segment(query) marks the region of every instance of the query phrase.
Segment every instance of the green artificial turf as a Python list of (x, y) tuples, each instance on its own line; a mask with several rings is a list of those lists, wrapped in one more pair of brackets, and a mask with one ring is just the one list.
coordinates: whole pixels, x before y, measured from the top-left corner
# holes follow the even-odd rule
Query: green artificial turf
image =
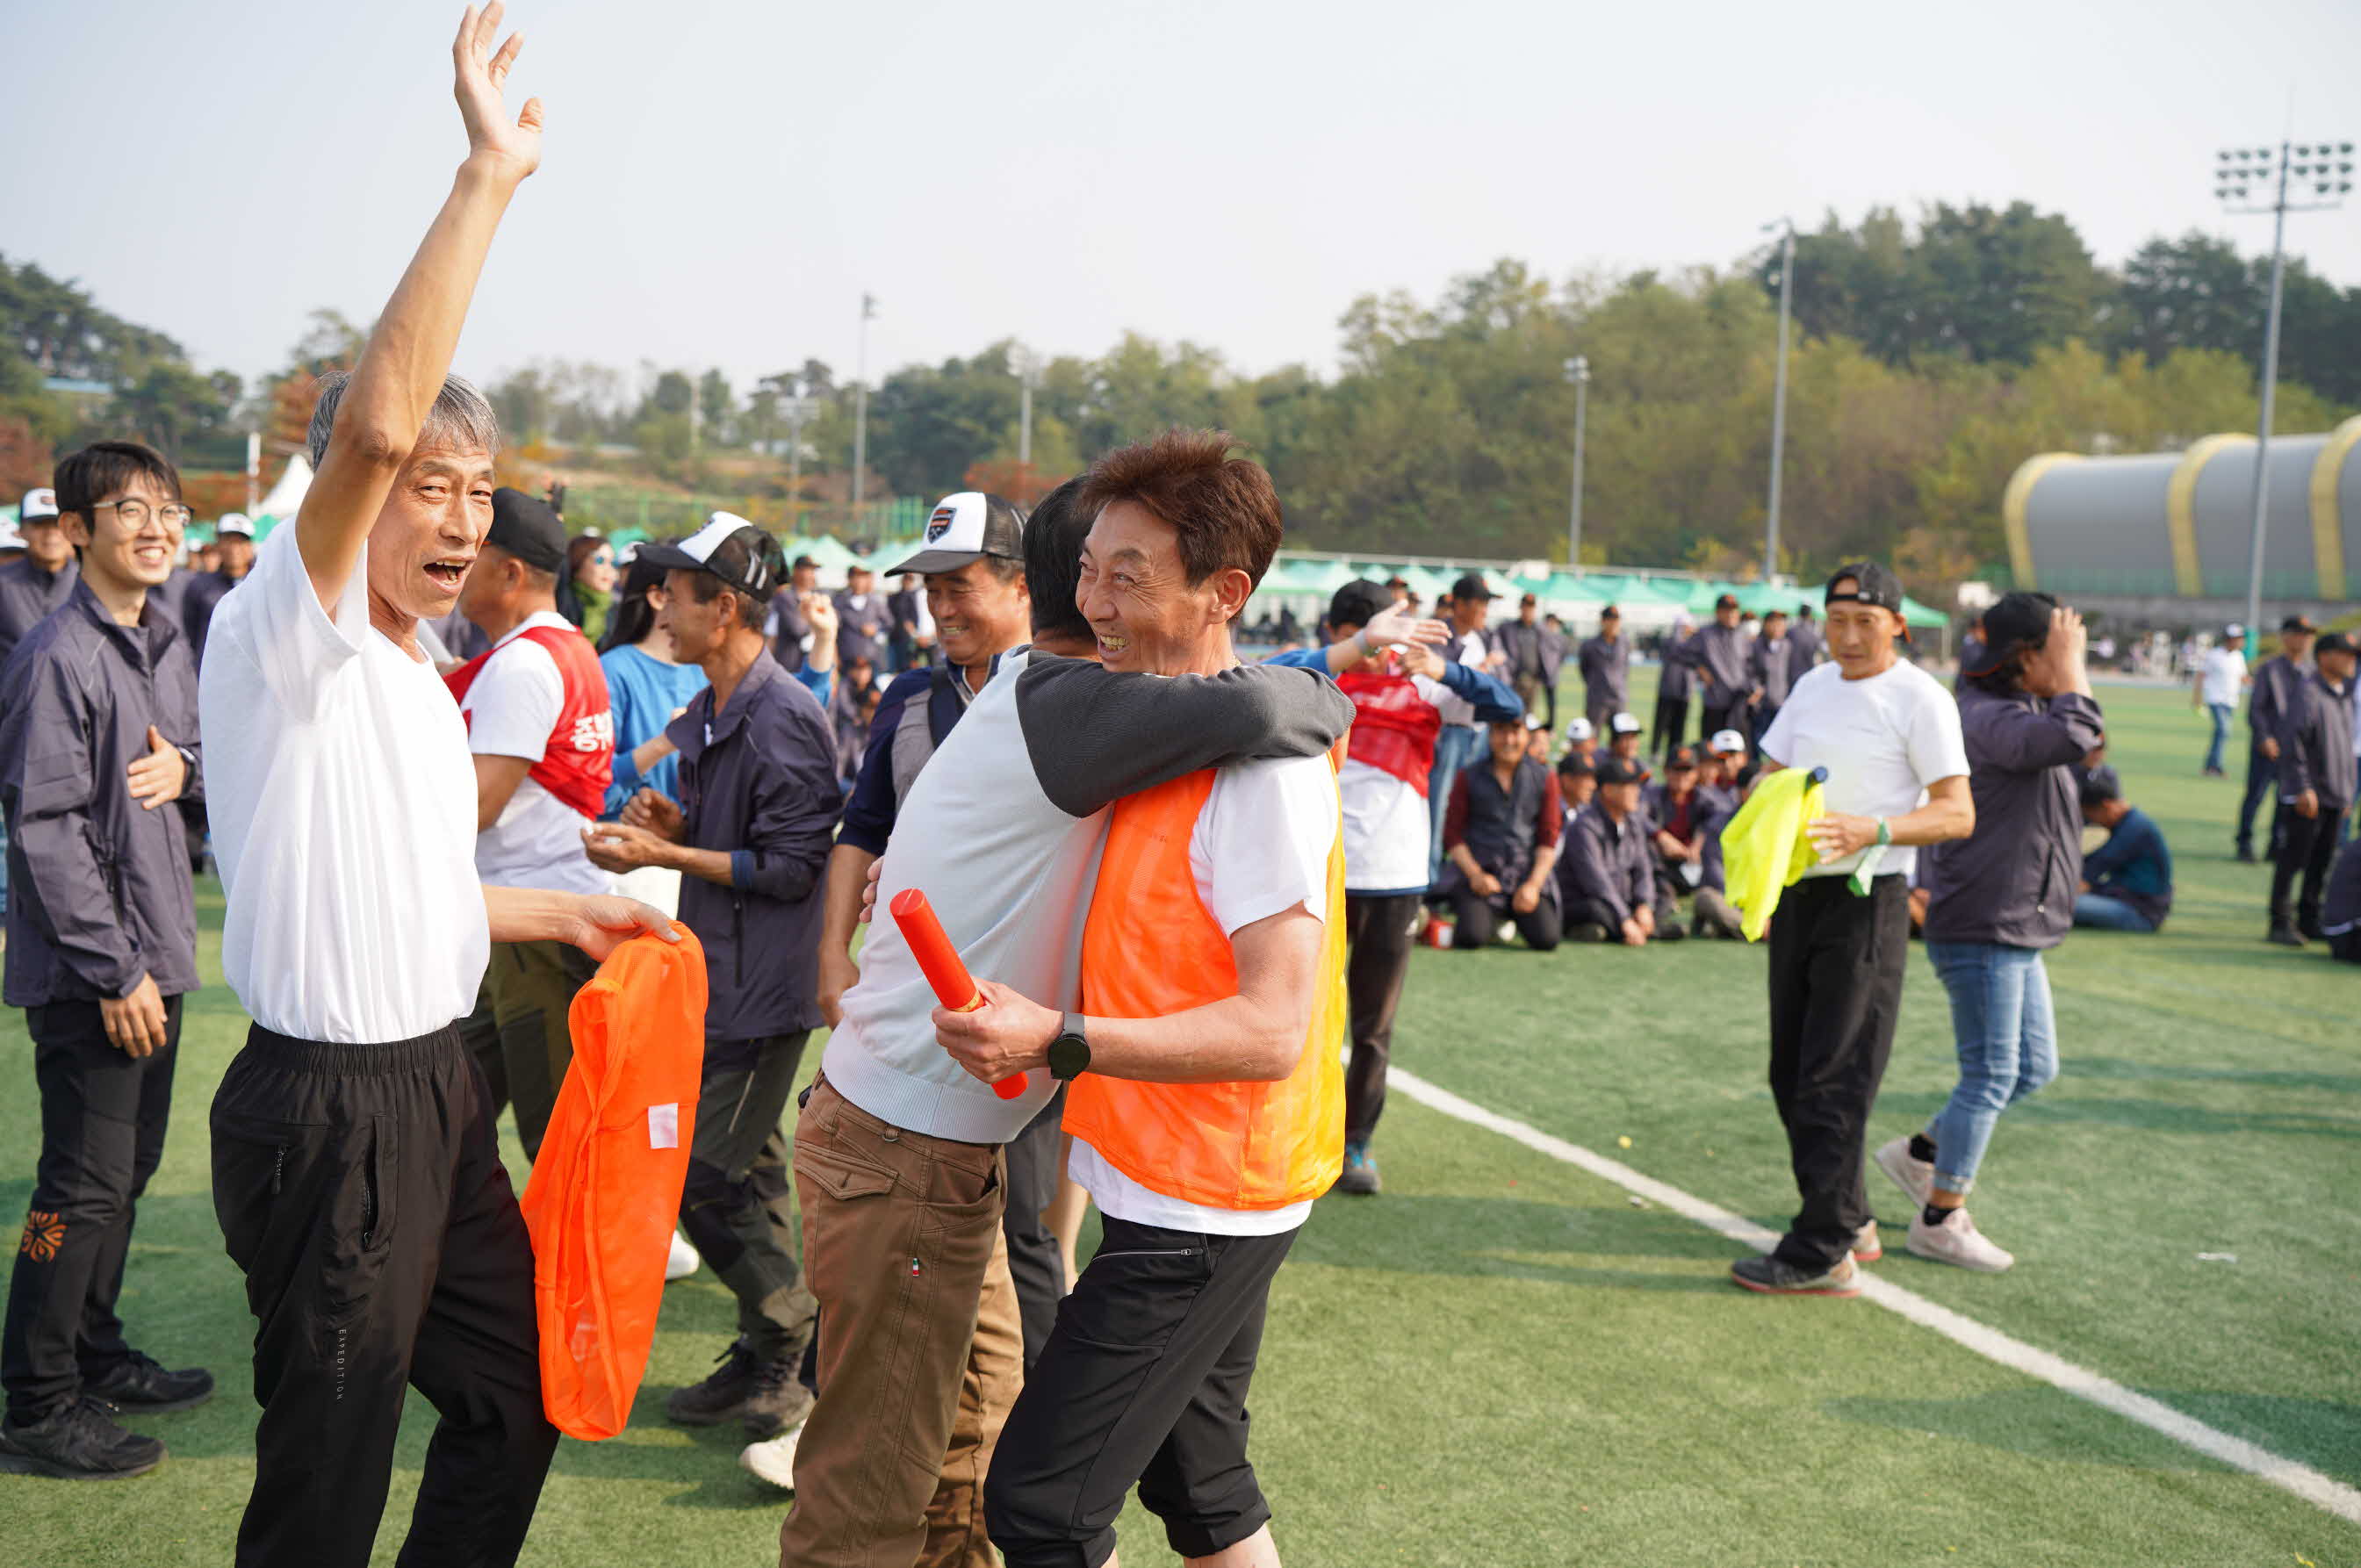
[[(1730, 1243), (1581, 1172), (1396, 1096), (1378, 1137), (1385, 1195), (1323, 1200), (1275, 1288), (1255, 1401), (1255, 1454), (1290, 1564), (1982, 1564), (2361, 1565), (2361, 1529), (1861, 1302), (1767, 1300), (1729, 1287)], [(2104, 686), (2114, 762), (2175, 847), (2180, 904), (2161, 937), (2078, 934), (2052, 959), (2065, 1066), (2060, 1081), (2004, 1121), (1973, 1202), (1981, 1223), (2022, 1260), (2007, 1276), (1971, 1276), (1911, 1260), (1899, 1246), (1908, 1206), (1872, 1173), (1891, 1249), (1880, 1275), (2348, 1484), (2361, 1485), (2361, 1073), (2355, 1026), (2361, 971), (2261, 943), (2268, 870), (2228, 861), (2236, 783), (2197, 777), (2206, 726), (2180, 693)], [(1642, 952), (1600, 948), (1416, 955), (1395, 1044), (1401, 1064), (1444, 1087), (1775, 1227), (1792, 1206), (1782, 1141), (1764, 1086), (1761, 950), (1692, 942)], [(172, 1364), (213, 1366), (224, 1387), (208, 1407), (142, 1422), (173, 1450), (159, 1473), (108, 1486), (0, 1476), (0, 1565), (225, 1563), (250, 1474), (249, 1321), (209, 1209), (203, 1112), (245, 1022), (218, 985), (192, 1000), (167, 1159), (143, 1205), (122, 1310), (140, 1343)], [(633, 1428), (614, 1442), (562, 1446), (524, 1561), (542, 1565), (770, 1564), (785, 1501), (735, 1467), (737, 1434), (666, 1427), (662, 1395), (704, 1374), (732, 1332), (728, 1298), (706, 1273), (673, 1286)], [(1872, 1135), (1905, 1133), (1948, 1092), (1953, 1073), (1942, 990), (1914, 953), (1897, 1047)], [(27, 1043), (15, 1016), (0, 1022), (0, 1212), (23, 1207), (38, 1138)], [(433, 1417), (412, 1401), (379, 1554), (391, 1561)], [(1168, 1561), (1152, 1522), (1135, 1507), (1123, 1523), (1127, 1563)]]

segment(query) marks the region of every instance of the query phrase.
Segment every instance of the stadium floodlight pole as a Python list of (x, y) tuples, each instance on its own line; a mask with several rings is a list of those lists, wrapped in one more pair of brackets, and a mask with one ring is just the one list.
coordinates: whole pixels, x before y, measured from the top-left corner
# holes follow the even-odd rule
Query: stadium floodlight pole
[(800, 377), (789, 381), (785, 411), (789, 426), (790, 443), (790, 476), (789, 499), (791, 514), (796, 514), (801, 497), (800, 485), (801, 435), (807, 411), (805, 394), (805, 383)]
[(1591, 378), (1587, 356), (1575, 356), (1564, 360), (1565, 378), (1576, 388), (1576, 410), (1570, 510), (1568, 571), (1576, 574), (1580, 571), (1585, 435), (1587, 418), (1587, 389)]
[[(2261, 592), (2268, 506), (2268, 466), (2280, 332), (2284, 261), (2284, 225), (2288, 213), (2334, 210), (2352, 189), (2354, 142), (2294, 144), (2283, 139), (2278, 148), (2234, 148), (2217, 152), (2215, 193), (2228, 214), (2241, 215), (2272, 213), (2275, 220), (2270, 284), (2259, 395), (2258, 433), (2251, 495), (2251, 523), (2246, 620), (2250, 636), (2258, 633), (2261, 619)], [(2248, 200), (2251, 187), (2264, 186), (2272, 198), (2268, 206), (2232, 206)], [(2290, 203), (2290, 179), (2312, 187), (2312, 203)]]
[(1784, 414), (1789, 352), (1792, 277), (1794, 259), (1794, 230), (1791, 219), (1783, 218), (1763, 226), (1763, 232), (1781, 230), (1780, 288), (1772, 452), (1768, 494), (1763, 577), (1766, 582), (1777, 573), (1784, 428)]
[(862, 295), (856, 362), (856, 419), (853, 470), (851, 491), (853, 530), (859, 532), (865, 476), (867, 393), (865, 377), (867, 323), (876, 314), (873, 296), (864, 291)]
[(1020, 426), (1018, 461), (1021, 471), (1029, 477), (1032, 427), (1032, 396), (1038, 377), (1038, 360), (1029, 349), (1017, 345), (1011, 354), (1012, 367), (1020, 382)]

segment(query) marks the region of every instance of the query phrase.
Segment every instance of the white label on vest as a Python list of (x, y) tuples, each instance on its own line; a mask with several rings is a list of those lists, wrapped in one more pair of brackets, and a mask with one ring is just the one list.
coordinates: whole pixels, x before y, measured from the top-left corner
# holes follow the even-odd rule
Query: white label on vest
[(678, 1103), (672, 1102), (650, 1106), (647, 1113), (651, 1149), (667, 1149), (678, 1146)]

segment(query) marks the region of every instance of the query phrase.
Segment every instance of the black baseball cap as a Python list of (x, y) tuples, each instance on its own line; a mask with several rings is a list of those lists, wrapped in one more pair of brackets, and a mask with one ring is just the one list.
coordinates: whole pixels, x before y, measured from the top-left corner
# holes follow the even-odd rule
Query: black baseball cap
[(799, 571), (807, 568), (818, 570), (822, 565), (819, 560), (807, 554), (797, 555), (792, 565), (791, 570)]
[(1733, 595), (1723, 593), (1717, 598), (1714, 608), (1717, 613), (1721, 610), (1741, 608), (1739, 601)]
[(546, 501), (512, 488), (501, 487), (494, 490), (492, 500), (493, 517), (484, 540), (536, 570), (555, 573), (565, 568), (567, 552), (567, 535), (563, 521)]
[(2079, 798), (2081, 805), (2087, 806), (2122, 798), (2122, 787), (2116, 771), (2110, 766), (2102, 763), (2082, 774), (2079, 785)]
[(2045, 644), (2059, 601), (2047, 592), (2018, 590), (2008, 593), (1984, 610), (1982, 618), (1982, 645), (1974, 668), (1961, 667), (1967, 675), (1983, 675), (1998, 668), (2019, 642), (2029, 643), (2037, 648)]
[(1620, 615), (1619, 607), (1614, 602), (1609, 602), (1603, 607), (1599, 613), (1601, 621), (1611, 619), (1620, 620)]
[(1024, 513), (1004, 497), (968, 490), (945, 497), (931, 512), (924, 534), (925, 548), (888, 573), (928, 575), (956, 571), (985, 556), (1022, 562)]
[(2295, 613), (2283, 618), (2279, 630), (2283, 633), (2295, 633), (2312, 634), (2317, 632), (2317, 627), (2309, 618), (2300, 613)]
[(1480, 575), (1476, 573), (1465, 573), (1454, 583), (1451, 592), (1454, 599), (1471, 598), (1488, 601), (1496, 597)]
[(2356, 653), (2358, 650), (2352, 637), (2344, 631), (2330, 631), (2319, 637), (2313, 647), (2314, 657), (2334, 652)]
[(1367, 579), (1356, 579), (1340, 587), (1332, 598), (1327, 617), (1331, 628), (1344, 625), (1367, 626), (1373, 617), (1391, 605), (1391, 597), (1385, 587)]
[(770, 533), (733, 513), (712, 512), (704, 530), (679, 544), (644, 545), (636, 558), (662, 568), (707, 572), (719, 578), (727, 587), (766, 601), (785, 575), (783, 552)]
[(1600, 785), (1641, 783), (1646, 776), (1645, 771), (1635, 761), (1628, 760), (1610, 752), (1595, 759), (1594, 769)]
[(1698, 767), (1698, 759), (1694, 748), (1685, 745), (1675, 748), (1664, 762), (1667, 772), (1677, 771), (1685, 769), (1693, 770)]
[(1569, 751), (1559, 761), (1556, 771), (1562, 775), (1572, 776), (1595, 776), (1597, 764), (1591, 756), (1578, 751)]
[[(1862, 561), (1844, 565), (1830, 576), (1824, 592), (1824, 604), (1856, 602), (1884, 608), (1899, 615), (1903, 611), (1903, 586), (1895, 574), (1880, 563)], [(1839, 593), (1835, 585), (1849, 578), (1856, 585), (1852, 591)]]

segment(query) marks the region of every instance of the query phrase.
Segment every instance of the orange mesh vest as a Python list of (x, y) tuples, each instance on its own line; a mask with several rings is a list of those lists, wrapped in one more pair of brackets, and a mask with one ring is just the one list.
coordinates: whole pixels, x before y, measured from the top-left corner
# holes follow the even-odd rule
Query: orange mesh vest
[[(1303, 1050), (1290, 1076), (1278, 1081), (1174, 1084), (1140, 1082), (1085, 1073), (1071, 1082), (1062, 1124), (1123, 1174), (1153, 1191), (1202, 1206), (1235, 1211), (1269, 1211), (1318, 1197), (1331, 1187), (1342, 1169), (1343, 1078), (1339, 1054), (1346, 1025), (1344, 857), (1341, 832), (1328, 851), (1327, 900), (1316, 999)], [(1089, 1015), (1116, 1018), (1159, 1017), (1217, 1002), (1236, 993), (1237, 977), (1228, 938), (1201, 901), (1190, 863), (1191, 835), (1215, 781), (1209, 770), (1134, 795), (1114, 807), (1082, 947), (1082, 1008)]]
[(701, 1080), (708, 986), (703, 949), (686, 926), (675, 924), (677, 945), (646, 935), (623, 943), (577, 994), (569, 1012), (574, 1054), (521, 1205), (533, 1249), (544, 1414), (560, 1431), (588, 1442), (612, 1437), (624, 1429), (642, 1376), (660, 1308), (670, 1239), (680, 1208)]

